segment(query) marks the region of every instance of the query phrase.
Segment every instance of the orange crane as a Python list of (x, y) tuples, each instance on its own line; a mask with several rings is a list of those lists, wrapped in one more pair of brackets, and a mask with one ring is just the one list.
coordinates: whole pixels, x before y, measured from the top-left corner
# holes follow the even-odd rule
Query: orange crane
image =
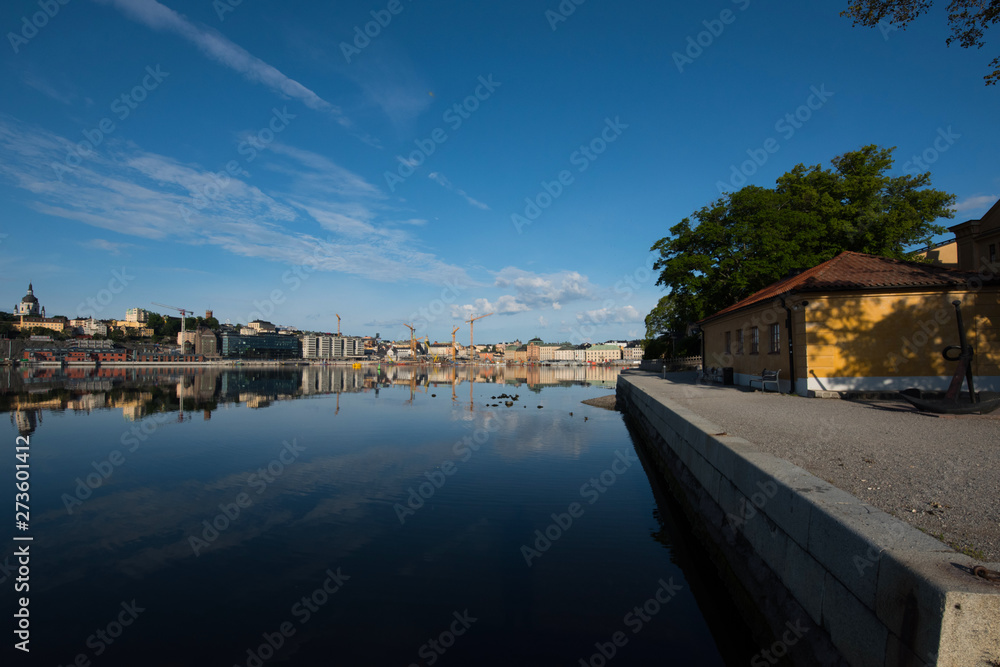
[(452, 334), (452, 344), (453, 360), (453, 364), (457, 362), (457, 353), (456, 338), (456, 334), (460, 327), (454, 327)]
[(470, 361), (474, 359), (475, 355), (475, 350), (474, 346), (473, 337), (474, 322), (480, 319), (490, 316), (494, 314), (493, 312), (480, 316), (473, 316), (468, 320), (465, 321), (470, 324)]
[(337, 333), (339, 337), (341, 334), (341, 324), (340, 326), (341, 321), (341, 317), (337, 313), (336, 316), (338, 320), (338, 331)]
[[(186, 314), (195, 312), (191, 309), (187, 309), (179, 308), (156, 302), (151, 302), (155, 305), (167, 308), (174, 310), (179, 311), (181, 315), (181, 332), (182, 334), (186, 332)], [(183, 335), (181, 336), (182, 340), (183, 340)]]
[(411, 341), (410, 345), (411, 353), (411, 359), (415, 358), (416, 354), (416, 344), (414, 335), (415, 327), (409, 324), (404, 323), (404, 327), (405, 326), (410, 329), (411, 333)]

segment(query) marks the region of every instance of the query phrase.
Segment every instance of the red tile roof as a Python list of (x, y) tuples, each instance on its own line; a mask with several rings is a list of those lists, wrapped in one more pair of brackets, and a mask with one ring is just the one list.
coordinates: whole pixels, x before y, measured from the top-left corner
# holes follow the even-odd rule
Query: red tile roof
[[(918, 287), (958, 287), (967, 285), (970, 280), (979, 277), (977, 273), (946, 268), (925, 263), (906, 261), (848, 251), (844, 251), (831, 259), (794, 276), (785, 278), (766, 287), (752, 295), (702, 320), (704, 322), (766, 300), (791, 293)], [(995, 278), (983, 282), (996, 282)]]

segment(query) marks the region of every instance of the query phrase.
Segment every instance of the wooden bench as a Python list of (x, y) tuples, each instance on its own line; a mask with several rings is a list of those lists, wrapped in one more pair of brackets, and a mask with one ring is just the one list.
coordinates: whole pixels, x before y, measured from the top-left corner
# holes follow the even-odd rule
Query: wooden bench
[(751, 388), (754, 382), (760, 382), (762, 391), (766, 391), (766, 386), (769, 384), (773, 384), (775, 388), (775, 391), (780, 392), (779, 378), (780, 370), (770, 371), (765, 368), (759, 376), (752, 376), (749, 381), (749, 385)]

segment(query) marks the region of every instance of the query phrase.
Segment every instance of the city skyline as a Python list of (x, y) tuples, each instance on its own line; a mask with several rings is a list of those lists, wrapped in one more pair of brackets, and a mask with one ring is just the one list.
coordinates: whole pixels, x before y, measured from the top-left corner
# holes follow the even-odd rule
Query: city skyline
[(349, 5), (124, 0), (54, 3), (8, 2), (0, 13), (5, 94), (0, 99), (0, 192), (7, 212), (0, 233), (4, 293), (13, 305), (31, 281), (48, 314), (120, 319), (127, 308), (166, 303), (242, 323), (258, 318), (307, 330), (336, 332), (338, 312), (348, 333), (408, 339), (405, 323), (421, 322), (417, 335), (444, 341), (473, 314), (497, 313), (475, 326), (476, 340), (504, 341), (534, 336), (577, 343), (643, 337), (643, 318), (661, 297), (648, 249), (669, 227), (730, 189), (752, 184), (766, 187), (797, 164), (821, 164), (868, 143), (897, 147), (893, 174), (932, 172), (932, 187), (956, 194), (958, 211), (946, 226), (981, 216), (1000, 196), (990, 136), (995, 136), (996, 90), (982, 85), (990, 52), (947, 47), (946, 8), (937, 6), (906, 30), (853, 28), (840, 1), (778, 8), (744, 0), (705, 6), (550, 2), (476, 6), (385, 1)]

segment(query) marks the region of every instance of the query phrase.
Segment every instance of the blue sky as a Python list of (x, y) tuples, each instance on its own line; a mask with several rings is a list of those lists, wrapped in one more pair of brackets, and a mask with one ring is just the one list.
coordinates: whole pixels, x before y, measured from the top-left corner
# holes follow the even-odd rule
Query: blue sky
[(959, 210), (951, 224), (978, 217), (1000, 196), (1000, 171), (996, 167), (999, 87), (985, 88), (982, 79), (995, 52), (948, 47), (943, 5), (904, 31), (856, 28), (838, 14), (847, 3), (680, 2), (543, 2), (465, 3), (431, 0), (348, 2), (237, 0), (7, 0), (0, 11), (4, 42), (0, 49), (0, 285), (9, 311), (31, 281), (47, 313), (123, 318), (127, 308), (166, 303), (241, 323), (257, 317), (310, 330), (336, 330), (339, 312), (344, 333), (408, 338), (403, 322), (418, 323), (418, 335), (447, 340), (456, 324), (467, 341), (469, 314), (497, 313), (476, 324), (477, 340), (600, 340), (642, 336), (644, 316), (663, 294), (651, 272), (650, 246), (674, 224), (717, 197), (722, 184), (772, 186), (776, 177), (799, 163), (815, 165), (868, 143), (897, 147), (895, 173), (923, 171), (912, 156), (927, 157), (933, 186), (956, 194)]

